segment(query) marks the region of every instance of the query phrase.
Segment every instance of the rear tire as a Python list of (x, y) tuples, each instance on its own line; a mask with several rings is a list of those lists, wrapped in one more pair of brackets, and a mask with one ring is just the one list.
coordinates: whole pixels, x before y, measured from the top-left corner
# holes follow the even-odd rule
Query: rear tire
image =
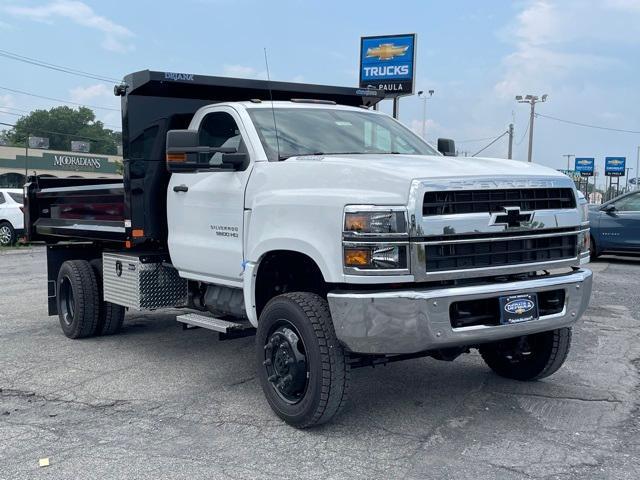
[(17, 237), (15, 231), (13, 227), (10, 223), (6, 221), (2, 221), (0, 224), (0, 246), (6, 247), (14, 245), (17, 241)]
[(98, 325), (96, 331), (96, 335), (110, 335), (118, 333), (123, 325), (125, 314), (125, 308), (119, 305), (104, 301), (103, 274), (102, 259), (93, 259), (90, 263), (95, 272), (98, 285), (98, 289), (100, 298)]
[(73, 339), (88, 337), (94, 335), (98, 326), (99, 312), (99, 297), (98, 286), (95, 274), (89, 262), (82, 260), (70, 260), (63, 263), (58, 273), (56, 298), (60, 322), (63, 331), (66, 336)]
[(561, 367), (566, 359), (570, 349), (572, 333), (571, 328), (562, 328), (555, 330), (506, 340), (481, 346), (479, 350), (484, 361), (495, 373), (503, 377), (523, 381), (537, 380), (552, 375)]
[(256, 359), (258, 376), (267, 400), (274, 412), (290, 425), (299, 428), (305, 428), (324, 423), (333, 418), (342, 408), (346, 402), (350, 371), (345, 352), (337, 339), (326, 300), (315, 294), (304, 292), (293, 292), (274, 297), (264, 308), (260, 316), (256, 337)]

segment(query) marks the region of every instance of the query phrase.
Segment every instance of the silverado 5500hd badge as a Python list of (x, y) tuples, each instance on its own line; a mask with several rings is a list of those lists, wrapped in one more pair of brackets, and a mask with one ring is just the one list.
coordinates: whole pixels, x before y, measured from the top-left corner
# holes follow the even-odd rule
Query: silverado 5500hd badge
[(238, 238), (239, 236), (239, 227), (235, 226), (214, 225), (210, 225), (211, 230), (215, 231), (216, 235), (221, 237), (225, 237)]

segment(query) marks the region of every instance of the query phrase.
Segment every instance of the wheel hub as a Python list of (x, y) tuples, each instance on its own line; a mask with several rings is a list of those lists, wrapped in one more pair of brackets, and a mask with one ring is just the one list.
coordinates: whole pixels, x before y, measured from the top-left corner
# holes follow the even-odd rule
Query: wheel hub
[(11, 232), (9, 228), (10, 227), (4, 226), (0, 227), (0, 245), (8, 245), (10, 242), (11, 236)]
[(60, 290), (60, 294), (61, 298), (60, 306), (63, 320), (67, 325), (71, 325), (73, 321), (75, 305), (74, 304), (74, 299), (73, 290), (69, 281), (66, 277), (62, 282)]
[(299, 336), (291, 326), (281, 326), (274, 331), (268, 339), (265, 345), (265, 359), (263, 363), (267, 372), (268, 379), (277, 393), (288, 403), (296, 403), (303, 397), (307, 384), (307, 362), (303, 344)]

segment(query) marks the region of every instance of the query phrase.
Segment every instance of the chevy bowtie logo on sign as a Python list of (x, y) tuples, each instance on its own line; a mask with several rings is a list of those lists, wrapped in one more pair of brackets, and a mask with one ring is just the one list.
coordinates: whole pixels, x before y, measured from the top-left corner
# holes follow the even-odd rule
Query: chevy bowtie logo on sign
[(575, 160), (575, 171), (579, 173), (583, 177), (589, 177), (594, 175), (594, 168), (595, 158), (583, 158), (577, 157)]
[(387, 96), (391, 97), (412, 94), (414, 86), (415, 50), (415, 34), (368, 37), (361, 37), (360, 68), (360, 87), (381, 89), (387, 91)]
[(626, 161), (626, 157), (605, 157), (605, 176), (624, 176), (625, 172)]

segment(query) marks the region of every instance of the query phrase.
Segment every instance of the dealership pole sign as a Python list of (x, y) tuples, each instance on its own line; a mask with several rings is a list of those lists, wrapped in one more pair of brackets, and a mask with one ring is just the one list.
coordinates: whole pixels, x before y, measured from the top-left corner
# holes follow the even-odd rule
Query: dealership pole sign
[(360, 88), (372, 88), (385, 90), (387, 97), (396, 97), (413, 94), (414, 88), (415, 58), (416, 50), (416, 34), (402, 34), (400, 35), (391, 35), (367, 37), (361, 37), (360, 62)]
[(625, 176), (626, 157), (605, 157), (605, 176)]
[(579, 176), (586, 177), (590, 177), (594, 175), (595, 158), (575, 157), (575, 171), (581, 175)]

